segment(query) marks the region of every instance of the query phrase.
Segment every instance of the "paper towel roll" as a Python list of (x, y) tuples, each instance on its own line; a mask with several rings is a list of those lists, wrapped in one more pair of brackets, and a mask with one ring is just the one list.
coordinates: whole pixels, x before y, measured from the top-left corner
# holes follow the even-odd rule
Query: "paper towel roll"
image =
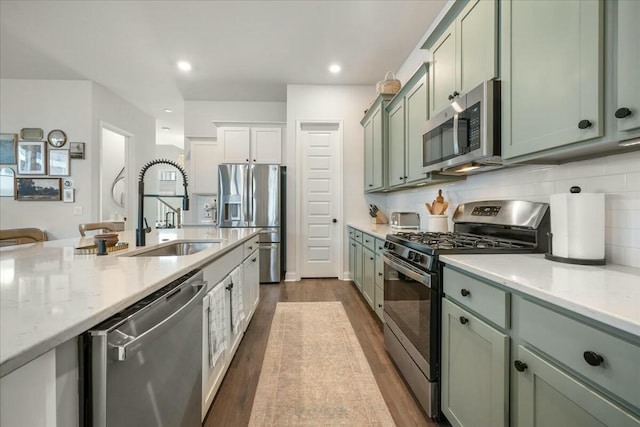
[(605, 198), (603, 193), (564, 193), (551, 195), (550, 199), (551, 231), (553, 235), (552, 242), (552, 251), (554, 256), (579, 260), (599, 260), (605, 258)]

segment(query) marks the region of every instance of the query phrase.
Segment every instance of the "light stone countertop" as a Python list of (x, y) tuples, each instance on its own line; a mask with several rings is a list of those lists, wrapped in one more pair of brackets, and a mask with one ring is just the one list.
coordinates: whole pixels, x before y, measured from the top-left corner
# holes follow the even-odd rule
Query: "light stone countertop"
[(388, 224), (373, 224), (369, 222), (354, 222), (346, 224), (351, 227), (352, 227), (381, 239), (385, 239), (387, 234), (394, 234), (400, 230), (393, 230)]
[[(94, 326), (188, 272), (208, 263), (257, 233), (259, 228), (199, 228), (155, 230), (146, 236), (146, 248), (135, 248), (135, 230), (118, 232), (120, 241), (129, 243), (129, 249), (111, 253), (107, 256), (74, 255), (74, 247), (93, 244), (93, 238), (74, 238), (0, 248), (0, 377)], [(183, 240), (218, 240), (220, 245), (191, 255), (167, 257), (127, 257), (126, 255), (148, 249), (168, 241)]]
[(445, 263), (538, 299), (581, 315), (640, 338), (640, 269), (615, 265), (595, 266), (573, 265), (546, 260), (543, 254), (472, 254), (468, 255), (442, 255), (439, 259)]

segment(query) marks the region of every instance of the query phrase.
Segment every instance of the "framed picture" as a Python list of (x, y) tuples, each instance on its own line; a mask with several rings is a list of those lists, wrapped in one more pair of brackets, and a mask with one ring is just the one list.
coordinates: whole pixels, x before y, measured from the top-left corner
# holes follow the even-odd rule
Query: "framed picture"
[(17, 164), (17, 146), (18, 134), (12, 134), (2, 133), (0, 136), (0, 164)]
[(63, 202), (68, 203), (73, 203), (74, 201), (74, 189), (72, 188), (64, 188), (63, 191)]
[(57, 201), (61, 200), (61, 178), (16, 178), (16, 194), (15, 199), (21, 201)]
[(9, 167), (0, 167), (0, 197), (14, 197), (15, 193), (15, 174), (13, 169)]
[(75, 159), (85, 159), (85, 143), (81, 142), (70, 142), (70, 158)]
[(63, 149), (49, 149), (49, 175), (56, 176), (70, 176), (70, 154), (69, 150)]
[(18, 175), (46, 175), (46, 141), (18, 141), (18, 166), (17, 171)]

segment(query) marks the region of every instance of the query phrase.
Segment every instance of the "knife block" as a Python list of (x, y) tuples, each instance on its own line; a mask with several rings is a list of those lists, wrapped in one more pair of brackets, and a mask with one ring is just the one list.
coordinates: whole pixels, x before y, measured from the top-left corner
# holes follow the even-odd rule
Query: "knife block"
[(380, 211), (379, 210), (376, 214), (376, 217), (372, 218), (372, 224), (386, 224), (389, 222), (388, 221), (385, 215)]

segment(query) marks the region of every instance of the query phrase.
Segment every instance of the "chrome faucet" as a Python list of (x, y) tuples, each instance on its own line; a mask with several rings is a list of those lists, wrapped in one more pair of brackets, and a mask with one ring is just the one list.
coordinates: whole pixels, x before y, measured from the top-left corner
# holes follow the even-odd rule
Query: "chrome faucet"
[(144, 216), (144, 197), (156, 197), (159, 195), (147, 194), (144, 193), (144, 177), (147, 170), (151, 167), (158, 164), (167, 164), (172, 166), (179, 170), (183, 179), (184, 195), (182, 196), (183, 200), (183, 211), (189, 210), (188, 181), (186, 172), (180, 165), (173, 161), (165, 159), (157, 159), (151, 161), (144, 165), (139, 174), (138, 189), (138, 227), (136, 230), (136, 246), (146, 246), (146, 233), (151, 231)]

